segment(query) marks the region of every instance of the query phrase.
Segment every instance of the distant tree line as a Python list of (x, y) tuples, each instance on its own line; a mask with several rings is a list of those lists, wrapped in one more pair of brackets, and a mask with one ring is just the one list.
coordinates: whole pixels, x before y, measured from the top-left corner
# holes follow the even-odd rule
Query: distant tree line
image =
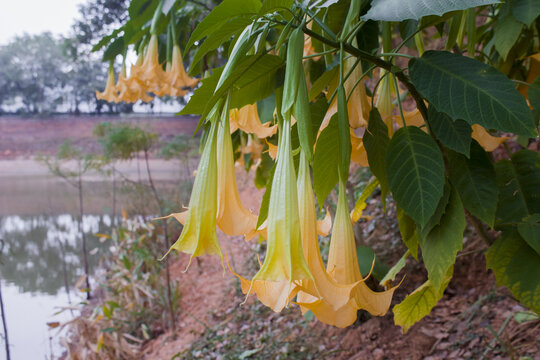
[(91, 0), (79, 6), (79, 16), (68, 35), (57, 37), (47, 32), (36, 35), (27, 35), (17, 36), (9, 43), (0, 47), (0, 114), (8, 112), (27, 113), (41, 113), (64, 112), (77, 114), (83, 111), (94, 112), (132, 112), (132, 105), (124, 104), (112, 104), (96, 99), (95, 89), (102, 90), (106, 81), (107, 65), (101, 61), (101, 53), (91, 53), (92, 46), (113, 27), (123, 22), (127, 16), (128, 0)]

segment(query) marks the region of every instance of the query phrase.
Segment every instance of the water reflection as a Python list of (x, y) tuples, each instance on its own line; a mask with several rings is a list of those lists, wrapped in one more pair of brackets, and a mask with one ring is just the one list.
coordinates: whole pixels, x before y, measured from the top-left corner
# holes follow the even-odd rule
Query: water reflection
[[(3, 263), (1, 267), (2, 279), (6, 282), (15, 285), (20, 292), (43, 293), (53, 295), (57, 294), (66, 284), (72, 285), (83, 272), (81, 264), (81, 235), (78, 230), (77, 217), (67, 214), (52, 216), (8, 216), (0, 217), (0, 237), (4, 242)], [(89, 262), (90, 272), (95, 269), (101, 256), (107, 247), (107, 243), (100, 243), (94, 233), (110, 233), (112, 221), (110, 215), (84, 215), (83, 220), (83, 230), (87, 236), (89, 256)]]

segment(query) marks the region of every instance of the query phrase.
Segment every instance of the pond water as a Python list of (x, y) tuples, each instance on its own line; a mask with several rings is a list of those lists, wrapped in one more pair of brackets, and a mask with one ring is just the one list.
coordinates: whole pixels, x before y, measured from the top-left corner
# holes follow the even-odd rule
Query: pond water
[[(71, 314), (67, 311), (54, 315), (63, 307), (84, 301), (84, 294), (75, 292), (72, 286), (83, 273), (80, 259), (81, 244), (77, 218), (69, 214), (47, 216), (5, 216), (0, 218), (0, 237), (3, 241), (2, 272), (2, 294), (4, 302), (12, 359), (49, 359), (61, 353), (56, 336), (58, 329), (49, 330), (46, 322), (61, 322), (69, 319)], [(84, 215), (83, 220), (83, 229), (87, 239), (90, 271), (95, 269), (100, 258), (107, 247), (107, 243), (100, 243), (94, 234), (110, 232), (112, 221), (110, 215)]]
[[(77, 214), (78, 209), (77, 192), (65, 182), (47, 175), (47, 171), (29, 160), (22, 165), (18, 162), (0, 161), (0, 277), (1, 291), (5, 309), (11, 355), (11, 359), (57, 359), (63, 352), (59, 339), (58, 329), (49, 329), (48, 322), (63, 322), (73, 317), (69, 309), (57, 314), (63, 308), (85, 301), (85, 294), (75, 290), (73, 286), (83, 273), (81, 262), (81, 236)], [(108, 250), (108, 241), (100, 242), (95, 233), (110, 233), (114, 220), (111, 214), (111, 182), (95, 177), (84, 180), (85, 215), (81, 225), (86, 236), (89, 255), (89, 268), (91, 273), (98, 269), (100, 260)], [(155, 162), (157, 185), (162, 189), (173, 186), (178, 193), (185, 193), (185, 189), (178, 190), (179, 164), (172, 162)], [(142, 203), (144, 209), (151, 213), (152, 199), (143, 193), (134, 193), (125, 189), (118, 191), (117, 214), (121, 209), (140, 208)], [(125, 172), (136, 182), (139, 177), (137, 164), (132, 164)], [(4, 331), (0, 323), (0, 360), (6, 358), (3, 337)]]

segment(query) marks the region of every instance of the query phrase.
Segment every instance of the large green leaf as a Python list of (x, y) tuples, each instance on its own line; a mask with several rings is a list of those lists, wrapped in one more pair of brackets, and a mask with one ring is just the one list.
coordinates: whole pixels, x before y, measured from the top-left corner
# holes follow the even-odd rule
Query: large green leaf
[(178, 114), (181, 115), (186, 115), (190, 114), (197, 115), (201, 115), (204, 111), (206, 107), (209, 98), (211, 98), (214, 93), (217, 84), (221, 75), (223, 68), (219, 68), (213, 69), (213, 74), (209, 76), (202, 79), (202, 85), (195, 90), (189, 101), (186, 105)]
[(395, 324), (400, 326), (403, 328), (403, 332), (407, 332), (410, 327), (415, 323), (420, 320), (431, 312), (431, 310), (442, 297), (444, 293), (444, 290), (448, 285), (451, 279), (453, 271), (453, 267), (450, 267), (442, 282), (441, 286), (437, 288), (428, 280), (413, 292), (406, 297), (402, 302), (393, 308)]
[(457, 252), (462, 249), (463, 235), (466, 224), (464, 210), (459, 196), (456, 190), (450, 191), (450, 197), (444, 213), (438, 225), (434, 227), (424, 239), (420, 238), (420, 243), (422, 250), (422, 257), (428, 271), (428, 279), (435, 288), (441, 287), (448, 269), (454, 264), (456, 258)]
[(309, 91), (309, 100), (312, 101), (320, 94), (323, 92), (323, 91), (335, 77), (339, 76), (339, 66), (335, 66), (328, 70), (321, 75), (312, 85)]
[(469, 159), (462, 155), (448, 150), (447, 156), (449, 163), (450, 180), (459, 193), (466, 209), (473, 215), (477, 217), (493, 228), (494, 224), (499, 189), (497, 185), (495, 170), (488, 156), (481, 146), (474, 140), (471, 145), (471, 153)]
[(486, 252), (487, 267), (494, 272), (498, 285), (508, 287), (512, 293), (519, 301), (540, 315), (540, 255), (531, 248), (521, 237), (518, 232), (514, 230), (504, 232)]
[(430, 129), (440, 141), (445, 146), (464, 155), (469, 156), (472, 130), (471, 126), (463, 120), (452, 120), (449, 116), (444, 113), (437, 111), (434, 106), (429, 106), (428, 112), (428, 116), (430, 127)]
[(385, 165), (385, 161), (388, 145), (390, 141), (388, 134), (388, 129), (386, 125), (382, 120), (377, 108), (373, 108), (370, 113), (369, 118), (368, 127), (363, 136), (363, 143), (365, 147), (370, 168), (373, 173), (377, 178), (379, 180), (383, 196), (388, 193), (388, 184)]
[(529, 89), (528, 90), (528, 98), (531, 104), (536, 111), (540, 111), (540, 76), (538, 76), (530, 85)]
[(228, 20), (233, 17), (241, 15), (255, 15), (261, 7), (261, 4), (259, 0), (224, 0), (209, 13), (197, 26), (193, 32), (186, 46), (186, 53), (192, 45), (197, 41), (202, 39), (218, 29), (223, 24)]
[(413, 19), (417, 20), (424, 16), (431, 15), (442, 15), (448, 12), (458, 10), (462, 10), (474, 7), (492, 4), (501, 2), (496, 0), (446, 0), (442, 1), (428, 0), (373, 0), (371, 4), (371, 8), (363, 18), (365, 19), (391, 21), (400, 21), (408, 19)]
[(540, 214), (534, 214), (524, 219), (522, 223), (518, 224), (518, 231), (521, 236), (528, 244), (532, 248), (540, 255)]
[(262, 17), (260, 16), (276, 11), (289, 9), (292, 5), (293, 4), (293, 0), (264, 0), (258, 14), (258, 17)]
[(523, 25), (519, 22), (510, 14), (509, 14), (501, 19), (495, 22), (494, 29), (494, 35), (493, 39), (495, 47), (498, 52), (505, 61), (508, 54), (512, 48), (516, 43), (519, 36), (521, 32)]
[(513, 16), (519, 21), (528, 26), (530, 26), (535, 19), (540, 15), (540, 1), (536, 0), (511, 0), (510, 3)]
[(439, 110), (451, 116), (454, 120), (463, 119), (471, 125), (477, 123), (489, 129), (494, 129), (529, 136), (535, 136), (533, 116), (525, 100), (517, 91), (513, 82), (494, 68), (473, 59), (444, 51), (426, 51), (421, 58), (412, 59), (409, 65), (411, 80), (423, 96)]
[(337, 140), (339, 136), (338, 129), (338, 124), (337, 113), (331, 119), (328, 125), (320, 134), (316, 144), (313, 167), (313, 186), (320, 208), (322, 206), (326, 198), (338, 182), (339, 145)]
[(434, 212), (443, 193), (444, 179), (444, 165), (441, 153), (434, 140), (419, 128), (413, 127), (403, 127), (395, 133), (389, 144), (386, 159), (386, 171), (389, 187), (398, 205), (421, 226), (425, 225)]
[(496, 224), (500, 226), (505, 226), (520, 223), (523, 218), (536, 213), (540, 213), (540, 154), (529, 150), (520, 150), (512, 155), (511, 160), (502, 160), (496, 163), (495, 167), (499, 189), (499, 197), (498, 206), (496, 214)]

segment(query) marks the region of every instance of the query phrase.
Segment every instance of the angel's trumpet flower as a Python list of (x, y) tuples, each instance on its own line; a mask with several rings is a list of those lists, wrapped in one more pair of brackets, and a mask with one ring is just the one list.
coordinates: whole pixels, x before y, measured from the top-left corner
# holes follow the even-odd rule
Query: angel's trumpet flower
[(184, 66), (182, 59), (182, 55), (180, 49), (178, 45), (174, 45), (172, 52), (172, 62), (169, 69), (167, 69), (167, 79), (170, 86), (170, 96), (184, 96), (187, 92), (186, 88), (192, 88), (196, 86), (199, 80), (200, 79), (189, 77), (186, 72)]
[(110, 66), (108, 72), (108, 76), (106, 84), (106, 86), (103, 92), (96, 91), (95, 94), (96, 94), (96, 98), (100, 100), (104, 100), (108, 102), (114, 102), (116, 101), (117, 91), (115, 84), (115, 80), (114, 71), (112, 66)]
[(118, 91), (117, 102), (123, 101), (127, 103), (134, 103), (139, 100), (145, 102), (150, 102), (155, 98), (147, 93), (143, 87), (136, 79), (132, 78), (127, 78), (125, 64), (123, 64), (121, 72), (118, 78), (118, 81), (116, 87)]
[(191, 196), (183, 230), (179, 238), (170, 248), (169, 252), (173, 249), (191, 254), (190, 263), (193, 257), (205, 254), (212, 254), (219, 255), (222, 260), (222, 253), (217, 240), (216, 229), (217, 199), (217, 172), (216, 149), (216, 140), (218, 125), (218, 120), (214, 113), (210, 130), (199, 164)]
[(277, 160), (276, 167), (272, 183), (267, 222), (267, 248), (265, 260), (260, 269), (250, 282), (240, 276), (244, 294), (255, 292), (261, 302), (276, 311), (280, 311), (295, 295), (298, 290), (296, 280), (313, 279), (305, 260), (302, 249), (299, 213), (295, 171), (291, 148), (290, 119), (285, 119), (280, 130)]
[(315, 209), (315, 203), (307, 159), (302, 151), (300, 161), (298, 179), (297, 185), (299, 201), (299, 211), (301, 227), (303, 253), (309, 269), (313, 275), (313, 279), (306, 279), (301, 281), (300, 286), (300, 292), (298, 293), (297, 302), (301, 307), (302, 313), (311, 310), (317, 318), (326, 318), (322, 312), (335, 311), (341, 308), (349, 302), (351, 298), (351, 292), (357, 284), (343, 285), (339, 284), (326, 272), (320, 251), (317, 234), (318, 230)]
[(234, 109), (230, 110), (230, 115), (231, 133), (235, 131), (239, 128), (245, 132), (248, 133), (254, 134), (261, 139), (272, 136), (277, 132), (277, 125), (271, 126), (269, 123), (261, 124), (257, 111), (257, 105), (256, 104), (247, 105), (238, 110), (239, 109)]
[(131, 71), (131, 77), (139, 81), (145, 88), (147, 92), (152, 92), (158, 96), (162, 96), (168, 93), (169, 87), (167, 80), (167, 76), (161, 65), (159, 63), (158, 42), (158, 38), (156, 34), (152, 34), (144, 58), (142, 65), (133, 65)]
[(393, 132), (393, 121), (392, 115), (394, 107), (392, 99), (392, 95), (395, 94), (394, 86), (391, 82), (391, 74), (387, 74), (385, 77), (385, 71), (381, 72), (382, 79), (379, 87), (377, 90), (377, 97), (375, 105), (378, 109), (382, 119), (386, 123), (389, 132), (389, 136), (392, 136)]
[(228, 115), (227, 111), (223, 111), (222, 118), (219, 124), (218, 137), (218, 142), (217, 168), (218, 176), (218, 201), (217, 224), (222, 231), (230, 236), (245, 235), (249, 237), (251, 233), (256, 231), (257, 220), (257, 216), (252, 213), (244, 207), (240, 199), (235, 178), (235, 170), (233, 152), (229, 121)]
[[(336, 215), (330, 243), (329, 255), (327, 267), (327, 271), (339, 284), (350, 284), (362, 280), (362, 275), (359, 268), (352, 224), (348, 209), (344, 183), (340, 180), (339, 189), (339, 195)], [(353, 290), (353, 298), (345, 307), (350, 307), (354, 309), (363, 309), (376, 316), (382, 316), (388, 311), (395, 287), (383, 292), (373, 292), (364, 282), (360, 282)], [(342, 311), (350, 313), (350, 317), (339, 319), (343, 322), (335, 326), (343, 327), (352, 324), (356, 318), (356, 311), (344, 310)]]
[(365, 149), (362, 138), (357, 137), (353, 130), (350, 128), (351, 148), (351, 160), (361, 166), (365, 167), (369, 166), (366, 149)]
[[(345, 81), (344, 86), (348, 99), (347, 106), (349, 117), (349, 124), (353, 129), (361, 127), (366, 127), (371, 107), (370, 102), (365, 90), (364, 79), (359, 81), (362, 75), (362, 68), (359, 62), (349, 77)], [(321, 126), (321, 130), (327, 126), (331, 118), (337, 111), (337, 95), (330, 105), (324, 118)], [(355, 62), (355, 58), (349, 58), (345, 60), (344, 69), (344, 73), (347, 74), (352, 68)]]
[(472, 138), (476, 140), (485, 150), (489, 152), (494, 151), (497, 147), (508, 139), (508, 137), (497, 137), (493, 136), (481, 126), (477, 124), (473, 124), (472, 127), (473, 131), (472, 134)]
[(268, 234), (267, 248), (265, 260), (259, 272), (254, 276), (253, 280), (285, 281), (291, 282), (295, 280), (314, 279), (306, 263), (302, 249), (296, 178), (291, 148), (290, 119), (284, 119), (280, 134), (276, 167), (272, 183), (271, 193), (269, 202), (267, 234)]

